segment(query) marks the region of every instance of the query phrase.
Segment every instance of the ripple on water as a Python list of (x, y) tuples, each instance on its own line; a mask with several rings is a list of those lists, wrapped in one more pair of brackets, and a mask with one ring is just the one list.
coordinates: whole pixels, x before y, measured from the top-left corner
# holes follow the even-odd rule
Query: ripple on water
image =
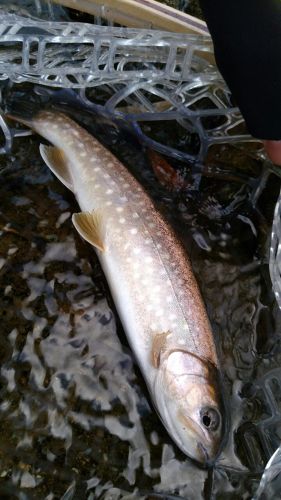
[[(119, 337), (116, 332), (115, 316), (108, 304), (108, 297), (101, 271), (93, 252), (81, 242), (73, 230), (69, 215), (78, 208), (62, 185), (53, 179), (38, 158), (38, 139), (26, 138), (18, 143), (15, 159), (2, 175), (0, 190), (2, 207), (0, 250), (1, 318), (1, 386), (0, 493), (10, 498), (33, 499), (128, 499), (150, 498), (144, 492), (155, 492), (155, 497), (201, 499), (211, 488), (218, 498), (251, 495), (256, 488), (258, 475), (251, 479), (247, 467), (253, 470), (248, 449), (243, 445), (251, 434), (254, 457), (264, 457), (245, 423), (249, 414), (261, 419), (262, 393), (265, 383), (262, 375), (280, 363), (279, 312), (275, 309), (255, 251), (245, 257), (243, 243), (231, 236), (236, 223), (229, 210), (220, 214), (220, 204), (212, 193), (212, 203), (217, 211), (208, 218), (209, 187), (201, 189), (198, 205), (208, 209), (199, 211), (189, 201), (196, 198), (196, 191), (166, 198), (166, 209), (172, 209), (181, 226), (182, 236), (191, 252), (194, 268), (198, 277), (216, 337), (226, 384), (232, 424), (229, 440), (212, 477), (185, 458), (171, 442), (148, 403), (144, 384), (123, 341), (121, 328), (117, 326)], [(144, 161), (143, 153), (132, 150), (124, 142), (118, 145), (119, 154), (123, 148), (137, 175), (143, 175), (144, 181), (161, 204), (161, 194)], [(243, 395), (244, 385), (259, 376), (259, 391), (247, 398)], [(257, 238), (252, 219), (243, 213), (239, 220)], [(269, 337), (275, 337), (274, 352), (266, 348)], [(267, 322), (261, 320), (266, 309), (270, 318)], [(270, 409), (262, 418), (271, 418)], [(249, 198), (245, 191), (245, 204)]]

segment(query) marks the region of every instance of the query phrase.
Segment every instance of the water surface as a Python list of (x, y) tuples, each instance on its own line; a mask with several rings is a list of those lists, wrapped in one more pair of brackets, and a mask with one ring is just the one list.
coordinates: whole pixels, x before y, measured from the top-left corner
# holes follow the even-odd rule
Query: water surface
[(227, 405), (232, 418), (228, 443), (217, 466), (210, 472), (198, 468), (177, 449), (162, 426), (151, 404), (142, 378), (129, 349), (94, 251), (79, 238), (71, 224), (71, 215), (78, 208), (74, 198), (51, 174), (39, 156), (40, 137), (35, 136), (16, 139), (12, 155), (1, 158), (0, 210), (1, 362), (1, 389), (0, 490), (2, 499), (107, 499), (160, 498), (181, 498), (195, 500), (213, 497), (219, 499), (251, 498), (257, 487), (264, 465), (279, 443), (281, 428), (280, 314), (273, 297), (268, 272), (268, 238), (275, 199), (280, 183), (276, 177), (270, 177), (257, 205), (253, 206), (251, 196), (261, 173), (261, 165), (249, 155), (225, 147), (210, 154), (207, 160), (212, 172), (203, 176), (186, 164), (172, 162), (184, 180), (184, 187), (179, 191), (171, 192), (161, 185), (154, 175), (145, 151), (138, 145), (137, 140), (96, 117), (80, 114), (80, 120), (121, 159), (148, 190), (159, 208), (171, 222), (182, 238), (189, 254), (206, 303), (217, 344), (226, 389)]

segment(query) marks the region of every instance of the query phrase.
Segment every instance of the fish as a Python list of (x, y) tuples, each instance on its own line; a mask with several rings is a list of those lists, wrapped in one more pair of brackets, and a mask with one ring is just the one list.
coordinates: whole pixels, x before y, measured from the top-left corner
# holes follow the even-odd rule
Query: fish
[(76, 197), (81, 211), (72, 215), (73, 225), (84, 240), (94, 247), (108, 283), (117, 310), (129, 342), (139, 365), (158, 415), (172, 439), (183, 453), (202, 465), (208, 467), (214, 464), (220, 453), (223, 445), (227, 422), (218, 357), (212, 331), (205, 307), (185, 249), (171, 227), (155, 206), (152, 200), (141, 185), (118, 159), (96, 139), (64, 113), (54, 110), (42, 110), (31, 117), (25, 118), (9, 113), (8, 118), (24, 123), (48, 141), (51, 145), (41, 144), (39, 149), (43, 160), (55, 175)]

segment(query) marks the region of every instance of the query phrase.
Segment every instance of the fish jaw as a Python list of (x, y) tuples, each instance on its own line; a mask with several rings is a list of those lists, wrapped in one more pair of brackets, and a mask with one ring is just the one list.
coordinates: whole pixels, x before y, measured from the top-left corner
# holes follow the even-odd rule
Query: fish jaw
[(222, 448), (225, 432), (225, 426), (223, 402), (220, 398), (218, 370), (207, 361), (201, 359), (195, 355), (186, 351), (177, 350), (165, 354), (161, 362), (156, 376), (154, 388), (155, 399), (158, 411), (165, 426), (171, 436), (181, 450), (192, 459), (205, 466), (210, 466), (214, 464)]

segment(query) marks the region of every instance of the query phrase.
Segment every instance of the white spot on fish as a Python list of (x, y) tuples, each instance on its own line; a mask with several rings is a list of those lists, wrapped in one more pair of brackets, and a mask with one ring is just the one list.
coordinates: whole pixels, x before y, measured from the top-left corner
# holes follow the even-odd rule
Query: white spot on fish
[(132, 216), (134, 219), (139, 218), (139, 215), (137, 213), (133, 213)]
[(124, 210), (124, 208), (122, 207), (117, 207), (116, 210), (118, 212), (123, 212)]
[(174, 320), (178, 317), (174, 314), (170, 314), (169, 316), (169, 320)]
[(156, 312), (156, 316), (158, 317), (163, 315), (163, 310), (162, 309), (158, 309)]
[(173, 300), (173, 298), (170, 294), (169, 297), (168, 295), (166, 299), (167, 303), (171, 303)]
[(139, 254), (141, 253), (141, 249), (137, 247), (133, 249), (134, 254), (138, 255)]
[(120, 225), (121, 224), (124, 224), (126, 222), (125, 218), (121, 217), (119, 220)]
[(95, 167), (93, 170), (96, 172), (101, 170), (101, 168), (99, 167)]
[[(104, 204), (106, 204), (106, 206), (111, 206), (112, 205), (112, 201), (108, 201)], [(112, 220), (112, 219), (111, 218), (111, 220)]]
[(86, 156), (86, 152), (84, 151), (80, 153), (80, 157), (85, 157)]
[(130, 230), (131, 234), (137, 234), (138, 232), (139, 231), (135, 228), (133, 228)]
[(113, 168), (114, 167), (114, 163), (112, 162), (110, 162), (106, 165), (110, 168)]
[(145, 262), (148, 263), (152, 263), (153, 262), (153, 258), (150, 256), (146, 257), (145, 258)]
[(108, 189), (106, 192), (106, 194), (112, 194), (113, 192), (113, 190), (112, 189)]

